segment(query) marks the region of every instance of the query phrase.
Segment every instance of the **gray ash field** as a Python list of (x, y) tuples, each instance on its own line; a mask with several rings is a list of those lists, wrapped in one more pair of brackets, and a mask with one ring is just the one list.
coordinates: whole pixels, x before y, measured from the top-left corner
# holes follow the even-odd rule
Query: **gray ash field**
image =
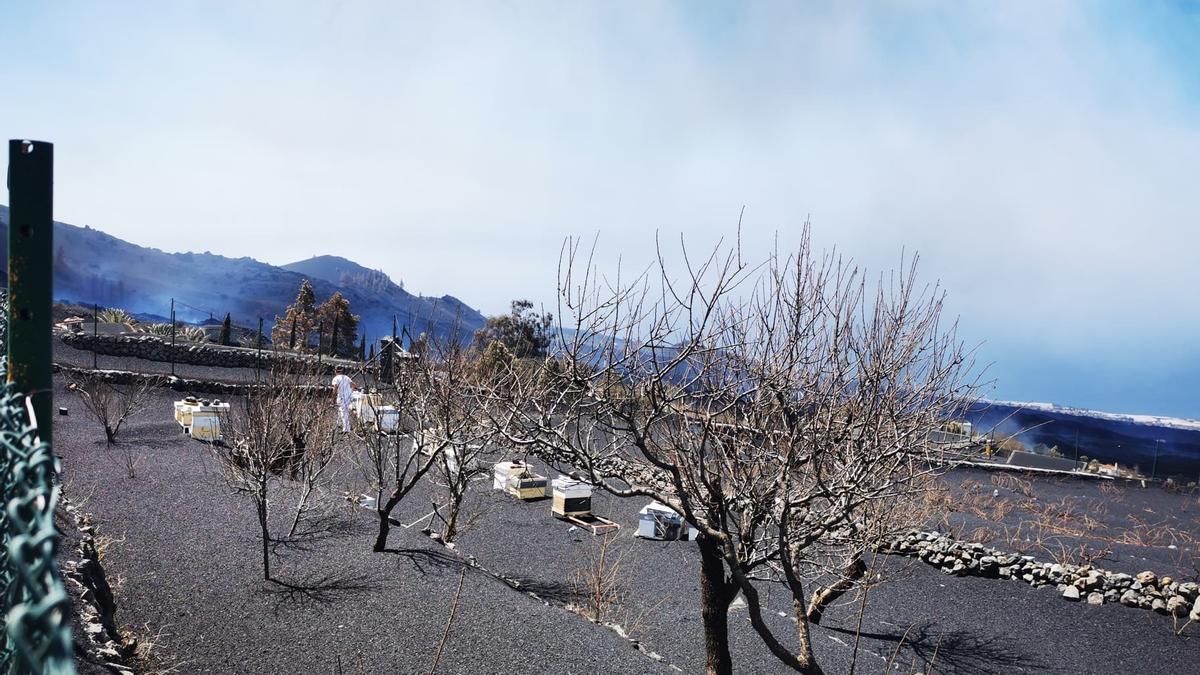
[[(160, 635), (152, 658), (183, 673), (333, 673), (429, 672), (460, 577), (466, 570), (458, 609), (438, 672), (473, 673), (543, 672), (584, 673), (703, 672), (703, 643), (698, 601), (698, 557), (693, 543), (643, 541), (632, 537), (643, 501), (596, 495), (594, 511), (619, 522), (626, 600), (616, 611), (656, 661), (613, 632), (563, 608), (577, 599), (571, 583), (596, 546), (596, 538), (550, 516), (550, 500), (524, 503), (492, 490), (489, 480), (475, 483), (475, 503), (485, 514), (450, 550), (420, 534), (421, 525), (392, 528), (389, 553), (373, 554), (374, 512), (347, 503), (341, 492), (360, 493), (363, 482), (352, 466), (340, 467), (333, 489), (320, 497), (322, 511), (302, 523), (300, 535), (275, 547), (274, 573), (286, 585), (262, 581), (253, 505), (225, 486), (207, 446), (183, 436), (170, 415), (174, 392), (156, 392), (150, 409), (130, 422), (115, 449), (105, 449), (100, 429), (59, 382), (55, 402), (72, 413), (55, 419), (56, 451), (62, 456), (65, 488), (77, 505), (94, 515), (100, 534), (115, 539), (104, 560), (118, 597), (118, 623), (134, 632)], [(881, 672), (890, 660), (896, 672), (983, 673), (1006, 672), (1107, 673), (1143, 670), (1151, 663), (1153, 672), (1194, 672), (1200, 660), (1200, 641), (1174, 635), (1171, 618), (1118, 605), (1090, 606), (1063, 602), (1055, 591), (999, 580), (949, 577), (910, 559), (889, 557), (881, 563), (897, 570), (896, 580), (872, 590), (867, 598), (859, 645), (858, 672)], [(833, 607), (813, 635), (818, 659), (827, 673), (847, 672), (856, 638), (857, 604), (848, 602)], [(730, 621), (734, 668), (739, 672), (788, 672), (764, 647), (736, 602)], [(1194, 512), (1179, 512), (1188, 497), (1123, 485), (1119, 509), (1110, 505), (1106, 517), (1116, 519), (1150, 510), (1191, 523)], [(1113, 569), (1186, 572), (1181, 561), (1153, 547), (1142, 552), (1121, 550)], [(765, 589), (772, 629), (791, 646), (795, 640), (789, 599), (781, 588)], [(423, 486), (402, 503), (394, 517), (409, 524), (430, 512), (432, 489)], [(1038, 499), (1070, 497), (1095, 486), (1031, 478)], [(287, 532), (295, 495), (282, 489), (273, 502), (273, 532)], [(950, 485), (973, 479), (992, 492), (989, 473), (955, 471), (945, 478)], [(127, 448), (141, 456), (136, 478), (127, 478), (121, 453)], [(101, 367), (134, 367), (109, 361)], [(464, 564), (471, 555), (480, 567)]]

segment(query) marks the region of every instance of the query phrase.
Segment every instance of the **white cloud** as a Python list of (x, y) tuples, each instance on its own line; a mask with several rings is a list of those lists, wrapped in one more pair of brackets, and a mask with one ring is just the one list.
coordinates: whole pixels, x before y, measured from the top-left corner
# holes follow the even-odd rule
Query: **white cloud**
[[(795, 9), (785, 4), (697, 10), (695, 4), (625, 6), (575, 3), (422, 6), (347, 2), (325, 7), (281, 3), (249, 12), (239, 5), (81, 7), (27, 18), (35, 36), (0, 48), (0, 75), (30, 94), (24, 106), (0, 109), (0, 127), (58, 143), (58, 215), (163, 249), (192, 248), (281, 262), (332, 252), (383, 269), (419, 292), (455, 294), (489, 312), (501, 311), (512, 296), (551, 300), (558, 248), (564, 235), (601, 233), (602, 251), (636, 265), (650, 259), (654, 231), (685, 232), (699, 247), (731, 231), (742, 203), (747, 205), (746, 246), (764, 251), (777, 230), (786, 242), (811, 213), (818, 243), (837, 246), (871, 266), (894, 264), (903, 247), (922, 252), (925, 275), (943, 280), (968, 336), (988, 339), (990, 353), (1051, 361), (1195, 359), (1197, 266), (1193, 177), (1200, 174), (1200, 139), (1194, 103), (1149, 33), (1072, 3), (985, 4), (906, 2), (882, 8)], [(994, 370), (1007, 397), (1038, 397), (1004, 381), (1005, 364)]]

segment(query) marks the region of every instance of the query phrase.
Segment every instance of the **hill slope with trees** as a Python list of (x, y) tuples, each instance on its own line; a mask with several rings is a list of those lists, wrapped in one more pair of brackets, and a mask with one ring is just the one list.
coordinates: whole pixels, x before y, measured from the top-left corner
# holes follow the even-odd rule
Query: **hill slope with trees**
[[(272, 320), (294, 301), (297, 287), (308, 277), (317, 295), (323, 299), (340, 292), (361, 319), (359, 334), (367, 334), (369, 341), (392, 332), (393, 317), (413, 335), (426, 331), (443, 337), (457, 330), (465, 341), (485, 323), (483, 315), (451, 295), (438, 298), (416, 296), (403, 290), (382, 272), (369, 270), (348, 260), (323, 256), (314, 260), (341, 260), (347, 273), (333, 278), (321, 269), (305, 267), (309, 261), (280, 268), (248, 257), (235, 259), (206, 252), (171, 253), (130, 243), (95, 229), (55, 221), (55, 298), (87, 305), (118, 306), (131, 312), (168, 316), (172, 297), (176, 299), (177, 317), (189, 321), (220, 320), (227, 312), (236, 325), (255, 326), (261, 316), (270, 330)], [(8, 208), (0, 205), (0, 260), (7, 261)]]

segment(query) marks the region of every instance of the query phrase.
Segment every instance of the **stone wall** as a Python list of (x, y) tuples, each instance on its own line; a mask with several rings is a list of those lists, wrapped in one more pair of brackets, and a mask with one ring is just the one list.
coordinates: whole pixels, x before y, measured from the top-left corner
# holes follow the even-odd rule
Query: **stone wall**
[[(115, 385), (138, 385), (147, 383), (155, 387), (161, 387), (188, 394), (208, 394), (224, 396), (245, 395), (262, 386), (252, 382), (244, 383), (191, 379), (161, 374), (151, 374), (117, 370), (96, 370), (59, 364), (54, 364), (53, 371), (65, 376), (68, 381), (96, 378), (103, 382)], [(328, 387), (322, 384), (313, 384), (304, 386), (317, 391), (327, 391)]]
[[(250, 348), (223, 346), (210, 343), (176, 343), (173, 347), (169, 339), (147, 334), (97, 335), (86, 333), (64, 331), (58, 333), (58, 337), (64, 344), (77, 349), (96, 352), (101, 355), (138, 358), (153, 361), (218, 367), (239, 368), (269, 368), (273, 362), (283, 360), (316, 366), (317, 358), (312, 355), (302, 355), (290, 352), (279, 352), (268, 349), (258, 350)], [(337, 364), (352, 366), (357, 364), (348, 360), (321, 357), (322, 370), (331, 371)]]
[(1144, 571), (1136, 575), (1107, 571), (1090, 566), (1040, 562), (1032, 556), (1007, 553), (976, 543), (961, 542), (941, 533), (917, 531), (902, 538), (882, 552), (916, 557), (950, 575), (1000, 578), (1023, 582), (1038, 587), (1054, 585), (1065, 601), (1085, 601), (1097, 605), (1114, 602), (1200, 622), (1200, 585), (1193, 582), (1183, 582), (1167, 576), (1160, 577), (1151, 571)]
[(72, 619), (76, 661), (97, 665), (105, 671), (126, 675), (134, 675), (127, 662), (136, 650), (136, 641), (119, 630), (116, 620), (117, 603), (103, 566), (97, 540), (96, 529), (90, 515), (78, 510), (68, 497), (63, 495), (58, 506), (60, 516), (74, 527), (63, 532), (63, 542), (76, 545), (63, 553), (60, 564), (72, 603)]

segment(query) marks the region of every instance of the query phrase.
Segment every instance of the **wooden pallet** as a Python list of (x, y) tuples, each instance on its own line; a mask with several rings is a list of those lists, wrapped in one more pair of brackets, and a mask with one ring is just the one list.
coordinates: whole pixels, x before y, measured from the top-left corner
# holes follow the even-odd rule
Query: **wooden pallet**
[(566, 515), (564, 519), (580, 527), (589, 531), (594, 535), (599, 535), (618, 530), (620, 525), (610, 520), (603, 517), (590, 514), (585, 515)]

